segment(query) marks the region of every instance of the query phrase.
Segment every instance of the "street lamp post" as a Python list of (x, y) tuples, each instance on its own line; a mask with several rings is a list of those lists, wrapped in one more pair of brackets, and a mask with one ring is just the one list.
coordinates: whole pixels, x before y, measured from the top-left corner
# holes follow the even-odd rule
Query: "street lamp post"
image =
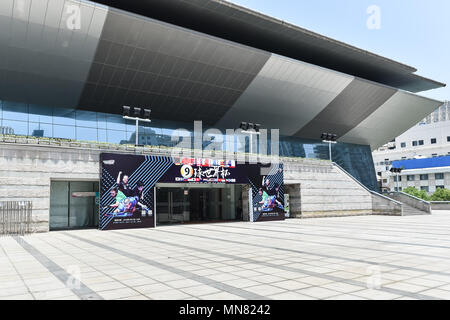
[(395, 173), (396, 175), (396, 192), (397, 192), (401, 191), (399, 189), (399, 175), (402, 171), (404, 169), (400, 168), (397, 168), (391, 167), (390, 171), (391, 173)]
[(150, 117), (151, 113), (151, 109), (143, 109), (143, 115), (142, 113), (142, 109), (140, 108), (134, 107), (133, 110), (133, 116), (131, 116), (132, 112), (131, 113), (132, 108), (128, 106), (123, 106), (123, 117), (124, 119), (136, 121), (135, 146), (139, 145), (138, 141), (139, 121), (150, 123), (151, 122)]
[(329, 158), (331, 162), (332, 160), (332, 152), (331, 145), (337, 143), (337, 135), (335, 134), (327, 133), (323, 133), (321, 136), (322, 142), (330, 144), (329, 145)]
[[(260, 134), (259, 130), (261, 125), (259, 124), (247, 122), (241, 122), (240, 127), (242, 129), (242, 133), (248, 133), (249, 135), (249, 144), (250, 142), (249, 151), (251, 153), (253, 153), (253, 145), (252, 143), (253, 139), (253, 135), (258, 135)], [(253, 129), (255, 131), (249, 131), (249, 129)]]

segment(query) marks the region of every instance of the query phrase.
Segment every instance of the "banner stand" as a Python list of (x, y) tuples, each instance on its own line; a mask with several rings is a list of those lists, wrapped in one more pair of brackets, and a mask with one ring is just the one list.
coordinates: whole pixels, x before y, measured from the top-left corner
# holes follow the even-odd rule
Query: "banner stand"
[(252, 188), (249, 188), (249, 195), (248, 193), (249, 201), (249, 220), (250, 222), (254, 222), (254, 218), (253, 201), (253, 195)]
[(156, 186), (152, 189), (154, 189), (153, 196), (154, 213), (154, 225), (156, 228), (156, 221), (157, 223), (156, 214), (157, 214), (156, 211), (156, 200), (157, 202), (156, 195)]

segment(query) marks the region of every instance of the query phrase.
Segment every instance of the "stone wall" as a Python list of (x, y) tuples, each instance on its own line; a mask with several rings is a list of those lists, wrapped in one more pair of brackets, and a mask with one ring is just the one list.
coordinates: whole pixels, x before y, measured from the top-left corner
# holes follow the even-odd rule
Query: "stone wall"
[(445, 210), (450, 211), (450, 201), (434, 201), (430, 202), (432, 211), (433, 210)]
[(99, 157), (100, 151), (64, 148), (59, 147), (25, 146), (14, 144), (0, 144), (0, 201), (32, 201), (33, 205), (33, 219), (35, 222), (35, 230), (39, 232), (48, 231), (49, 227), (50, 185), (50, 180), (99, 180)]

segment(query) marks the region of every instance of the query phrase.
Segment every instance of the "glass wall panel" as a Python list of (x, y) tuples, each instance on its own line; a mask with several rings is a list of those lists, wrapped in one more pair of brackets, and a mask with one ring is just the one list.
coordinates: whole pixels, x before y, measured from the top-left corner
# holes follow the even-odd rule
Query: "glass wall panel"
[(59, 108), (53, 108), (53, 124), (56, 124), (70, 126), (75, 126), (75, 110), (71, 109)]
[(107, 121), (106, 114), (104, 113), (97, 113), (97, 125), (99, 129), (107, 129)]
[(52, 181), (50, 187), (50, 230), (55, 229), (68, 228), (68, 212), (69, 200), (68, 196), (69, 192), (69, 182), (62, 182)]
[[(0, 113), (1, 126), (12, 129), (16, 135), (25, 135), (94, 141), (122, 144), (135, 144), (135, 123), (131, 121), (125, 121), (121, 115), (117, 115), (78, 110), (31, 105), (1, 101), (2, 109)], [(332, 159), (370, 189), (377, 190), (376, 178), (369, 146), (338, 143), (332, 146)], [(139, 144), (173, 147), (179, 142), (171, 140), (174, 130), (181, 128), (189, 130), (193, 134), (193, 123), (188, 123), (156, 119), (151, 123), (142, 123), (139, 128)], [(329, 153), (328, 144), (324, 144), (319, 140), (314, 140), (280, 136), (278, 146), (280, 156), (325, 159), (329, 159)], [(242, 151), (249, 152), (249, 139), (247, 135), (243, 141), (234, 136), (227, 136), (233, 147), (231, 151)], [(269, 129), (268, 134), (267, 154), (271, 154), (271, 144), (272, 138)], [(203, 142), (204, 148), (212, 142)], [(208, 127), (204, 126), (202, 131), (206, 131)], [(224, 140), (223, 149), (227, 145)], [(254, 144), (253, 152), (257, 151)], [(225, 141), (225, 130), (223, 136)]]
[(107, 114), (107, 129), (110, 130), (119, 130), (126, 131), (126, 126), (123, 118), (122, 115), (119, 115)]
[(8, 128), (13, 130), (13, 134), (18, 135), (27, 135), (28, 131), (28, 123), (26, 122), (10, 120), (7, 120), (3, 119), (2, 123), (2, 127)]
[(33, 105), (29, 105), (29, 118), (28, 118), (30, 122), (36, 122), (52, 124), (53, 122), (53, 118), (52, 111), (53, 113), (53, 108), (43, 106)]
[(97, 197), (99, 186), (99, 182), (71, 181), (52, 181), (50, 187), (50, 230), (63, 229), (71, 229), (93, 227), (98, 226), (98, 206)]
[(96, 128), (76, 127), (76, 136), (77, 140), (88, 141), (98, 141), (97, 133), (97, 129)]
[(97, 113), (95, 112), (86, 111), (80, 110), (76, 110), (76, 126), (87, 127), (96, 129), (98, 127), (97, 118)]
[(128, 142), (126, 139), (126, 133), (125, 131), (111, 130), (107, 130), (107, 142), (112, 143), (116, 143), (118, 144), (123, 143), (121, 144), (128, 143)]
[(28, 133), (30, 136), (41, 137), (53, 137), (53, 127), (51, 124), (30, 122), (29, 125), (29, 129)]
[(76, 138), (75, 127), (73, 126), (53, 125), (53, 137), (56, 138), (71, 139), (75, 140)]
[(12, 102), (4, 101), (3, 106), (3, 110), (2, 115), (3, 119), (11, 120), (15, 120), (28, 121), (28, 105), (26, 104)]
[(98, 129), (98, 133), (97, 131), (98, 137), (98, 141), (101, 142), (105, 142), (109, 141), (107, 139), (107, 131), (102, 129)]

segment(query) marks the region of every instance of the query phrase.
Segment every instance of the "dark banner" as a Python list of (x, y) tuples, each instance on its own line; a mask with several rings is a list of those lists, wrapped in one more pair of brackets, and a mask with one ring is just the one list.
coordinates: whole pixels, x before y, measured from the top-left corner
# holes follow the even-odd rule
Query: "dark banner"
[(128, 228), (146, 228), (155, 226), (154, 195), (154, 188), (157, 183), (182, 183), (199, 184), (203, 183), (234, 184), (246, 184), (251, 186), (248, 197), (252, 199), (250, 209), (250, 220), (257, 221), (284, 220), (283, 166), (279, 165), (271, 167), (258, 164), (239, 163), (233, 160), (227, 160), (183, 158), (177, 159), (171, 157), (102, 153), (101, 158), (101, 173), (100, 216), (99, 229), (106, 230)]

